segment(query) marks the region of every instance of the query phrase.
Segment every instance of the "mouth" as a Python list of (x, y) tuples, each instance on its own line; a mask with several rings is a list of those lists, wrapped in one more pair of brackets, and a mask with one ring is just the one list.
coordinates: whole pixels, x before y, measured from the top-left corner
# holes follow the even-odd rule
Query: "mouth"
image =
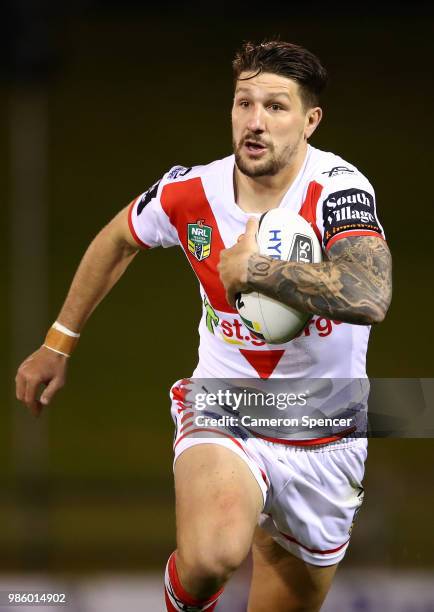
[(243, 148), (245, 148), (250, 156), (257, 157), (262, 155), (266, 152), (268, 147), (264, 144), (260, 142), (252, 140), (246, 140), (245, 142), (244, 140)]

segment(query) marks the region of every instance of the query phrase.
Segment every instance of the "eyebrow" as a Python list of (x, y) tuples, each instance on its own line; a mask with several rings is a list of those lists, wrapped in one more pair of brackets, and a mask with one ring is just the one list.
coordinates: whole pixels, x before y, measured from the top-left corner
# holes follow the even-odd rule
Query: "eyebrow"
[[(290, 98), (289, 94), (285, 91), (282, 91), (278, 92), (271, 92), (269, 93), (269, 97), (274, 97), (283, 96), (290, 100)], [(236, 89), (235, 94), (236, 95), (239, 93), (250, 93), (251, 89), (244, 87), (240, 87)]]

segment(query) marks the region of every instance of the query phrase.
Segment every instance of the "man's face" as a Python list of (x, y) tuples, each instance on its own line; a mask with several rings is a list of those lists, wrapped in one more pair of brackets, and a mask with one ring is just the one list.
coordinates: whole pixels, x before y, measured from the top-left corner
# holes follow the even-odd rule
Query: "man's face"
[[(308, 112), (303, 107), (298, 85), (294, 80), (271, 73), (260, 73), (259, 75), (247, 80), (237, 80), (232, 113), (233, 146), (237, 166), (241, 172), (250, 177), (273, 176), (291, 163), (305, 137), (310, 135), (306, 130), (308, 123)], [(242, 72), (239, 79), (249, 77), (251, 73)]]

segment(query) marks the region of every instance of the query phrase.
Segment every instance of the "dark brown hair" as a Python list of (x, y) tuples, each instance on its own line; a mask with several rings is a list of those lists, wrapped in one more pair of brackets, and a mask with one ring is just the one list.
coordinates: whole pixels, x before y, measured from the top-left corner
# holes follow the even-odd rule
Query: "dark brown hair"
[(262, 72), (272, 73), (292, 79), (298, 83), (300, 88), (300, 95), (305, 108), (309, 108), (318, 105), (319, 97), (327, 82), (327, 73), (320, 61), (314, 54), (298, 45), (276, 40), (271, 40), (257, 44), (247, 41), (236, 54), (232, 64), (235, 84), (242, 72), (253, 72), (254, 74), (246, 78), (252, 78)]

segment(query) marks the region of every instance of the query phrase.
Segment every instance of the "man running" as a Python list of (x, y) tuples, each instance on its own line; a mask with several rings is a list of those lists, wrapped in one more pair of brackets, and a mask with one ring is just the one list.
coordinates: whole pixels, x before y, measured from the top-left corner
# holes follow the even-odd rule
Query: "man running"
[[(373, 187), (357, 168), (337, 155), (314, 148), (307, 143), (323, 117), (318, 98), (326, 83), (326, 72), (318, 59), (306, 49), (280, 40), (258, 44), (245, 43), (233, 62), (235, 91), (232, 111), (233, 155), (206, 165), (189, 168), (176, 166), (117, 215), (93, 240), (80, 263), (64, 304), (43, 345), (20, 365), (16, 380), (18, 397), (37, 416), (64, 384), (69, 357), (89, 316), (123, 273), (139, 250), (177, 245), (182, 248), (200, 282), (203, 313), (200, 325), (199, 363), (192, 377), (201, 379), (366, 378), (365, 362), (371, 324), (383, 321), (391, 299), (391, 259), (377, 215)], [(360, 504), (367, 440), (340, 435), (296, 441), (268, 437), (240, 439), (228, 430), (210, 437), (193, 436), (184, 379), (172, 386), (172, 413), (177, 429), (174, 447), (177, 533), (177, 548), (168, 561), (165, 577), (166, 603), (168, 611), (213, 611), (226, 583), (252, 549), (253, 572), (248, 611), (253, 612), (319, 611), (329, 589), (337, 567), (347, 550), (352, 523)], [(283, 262), (258, 254), (255, 235), (260, 214), (275, 207), (289, 208), (310, 222), (321, 241), (325, 256), (322, 264)], [(314, 316), (298, 337), (287, 344), (268, 346), (245, 327), (234, 306), (237, 292), (256, 290)], [(38, 399), (41, 383), (45, 387)]]

